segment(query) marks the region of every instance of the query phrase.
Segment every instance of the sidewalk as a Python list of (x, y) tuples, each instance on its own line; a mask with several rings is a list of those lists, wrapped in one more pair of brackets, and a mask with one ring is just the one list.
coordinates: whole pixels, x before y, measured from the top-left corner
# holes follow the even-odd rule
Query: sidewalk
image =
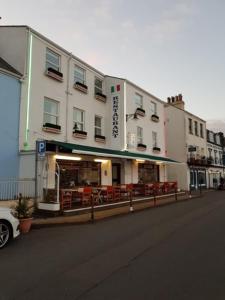
[[(91, 215), (91, 211), (86, 212), (81, 214), (69, 215), (64, 215), (56, 217), (37, 218), (33, 220), (32, 224), (32, 228), (37, 228), (55, 226), (61, 225), (78, 224), (82, 224), (92, 222)], [(201, 196), (199, 191), (191, 193), (191, 197), (189, 193), (179, 194), (177, 196), (177, 202), (174, 195), (169, 197), (157, 198), (156, 203), (151, 199), (139, 202), (133, 200), (133, 213), (145, 209), (149, 209), (180, 202), (185, 201), (203, 196), (210, 191), (204, 191)], [(129, 205), (123, 206), (98, 210), (94, 212), (94, 221), (100, 220), (118, 215), (126, 214), (131, 213)]]

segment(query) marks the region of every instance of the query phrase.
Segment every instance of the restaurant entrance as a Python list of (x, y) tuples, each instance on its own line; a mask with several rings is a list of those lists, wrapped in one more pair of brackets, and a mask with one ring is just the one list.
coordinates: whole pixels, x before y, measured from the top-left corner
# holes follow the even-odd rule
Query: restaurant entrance
[(112, 184), (115, 185), (120, 185), (121, 183), (121, 165), (118, 163), (113, 163), (112, 166)]

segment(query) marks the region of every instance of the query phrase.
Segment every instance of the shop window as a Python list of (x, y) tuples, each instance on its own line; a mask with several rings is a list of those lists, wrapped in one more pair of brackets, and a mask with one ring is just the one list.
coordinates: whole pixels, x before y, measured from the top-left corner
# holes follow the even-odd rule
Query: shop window
[(138, 181), (141, 183), (148, 183), (155, 182), (159, 181), (159, 169), (157, 165), (149, 163), (142, 163), (138, 164)]
[(85, 129), (85, 112), (82, 110), (75, 108), (74, 107), (73, 114), (74, 130), (84, 131)]

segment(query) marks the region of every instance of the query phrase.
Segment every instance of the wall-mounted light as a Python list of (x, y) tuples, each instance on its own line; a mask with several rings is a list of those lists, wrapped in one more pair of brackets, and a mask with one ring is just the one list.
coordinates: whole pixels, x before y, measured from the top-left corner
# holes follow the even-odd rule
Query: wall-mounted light
[(83, 158), (80, 157), (70, 156), (56, 155), (55, 154), (55, 158), (57, 159), (66, 160), (70, 160), (79, 161)]
[(126, 122), (130, 119), (132, 118), (134, 120), (138, 120), (139, 119), (138, 116), (137, 112), (136, 112), (132, 114), (126, 114)]
[(144, 163), (146, 161), (142, 159), (136, 159), (136, 162), (140, 163)]
[(93, 160), (96, 162), (106, 163), (108, 160), (104, 159), (100, 159), (98, 158)]

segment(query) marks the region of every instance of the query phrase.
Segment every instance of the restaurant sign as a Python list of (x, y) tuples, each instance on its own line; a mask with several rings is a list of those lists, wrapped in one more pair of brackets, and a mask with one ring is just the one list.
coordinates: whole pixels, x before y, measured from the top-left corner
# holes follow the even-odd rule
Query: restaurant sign
[(118, 92), (120, 92), (120, 85), (116, 85), (111, 87), (111, 93), (115, 95), (112, 96), (112, 137), (116, 139), (119, 135), (119, 97)]

